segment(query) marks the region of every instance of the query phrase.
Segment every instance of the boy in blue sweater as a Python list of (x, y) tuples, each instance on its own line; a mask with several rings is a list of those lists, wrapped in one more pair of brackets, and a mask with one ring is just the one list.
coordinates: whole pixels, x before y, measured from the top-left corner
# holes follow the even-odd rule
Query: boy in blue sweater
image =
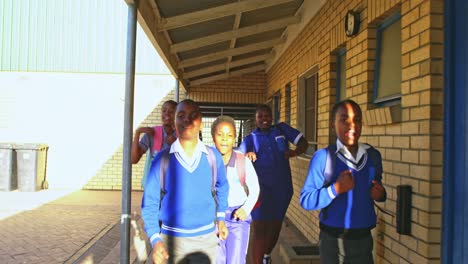
[[(335, 152), (328, 154), (331, 148), (325, 148), (316, 152), (310, 162), (308, 173), (300, 197), (301, 206), (307, 210), (322, 209), (319, 216), (320, 220), (320, 251), (321, 263), (333, 264), (338, 263), (373, 263), (373, 241), (370, 230), (376, 226), (376, 216), (374, 208), (374, 201), (386, 201), (386, 191), (381, 183), (382, 175), (382, 163), (380, 153), (370, 145), (358, 143), (362, 127), (362, 112), (358, 104), (351, 100), (345, 100), (335, 105), (332, 111), (332, 127), (337, 137)], [(334, 160), (330, 179), (325, 178), (326, 163)], [(333, 158), (327, 160), (327, 155)]]
[[(216, 149), (212, 149), (215, 159), (217, 173), (215, 187), (215, 198), (212, 194), (213, 182), (214, 178), (210, 164), (209, 150), (199, 139), (199, 133), (201, 125), (201, 114), (198, 104), (191, 100), (183, 100), (177, 107), (175, 118), (176, 129), (179, 137), (171, 146), (168, 154), (162, 151), (154, 159), (145, 185), (142, 204), (142, 215), (145, 225), (145, 231), (150, 239), (153, 250), (152, 255), (153, 263), (208, 263), (215, 263), (215, 258), (218, 240), (216, 232), (216, 220), (218, 225), (219, 239), (225, 239), (228, 233), (225, 223), (225, 212), (228, 207), (228, 195), (229, 187), (226, 177), (225, 167), (221, 155)], [(160, 168), (163, 159), (163, 155), (168, 155), (166, 172), (162, 174)], [(161, 201), (161, 189), (165, 195)], [(160, 176), (164, 176), (164, 181), (160, 181)]]

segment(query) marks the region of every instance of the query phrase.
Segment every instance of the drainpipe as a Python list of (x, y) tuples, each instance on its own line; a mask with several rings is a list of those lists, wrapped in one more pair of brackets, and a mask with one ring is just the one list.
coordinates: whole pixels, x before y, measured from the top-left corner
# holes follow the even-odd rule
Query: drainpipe
[(138, 0), (127, 1), (128, 7), (127, 37), (126, 64), (125, 98), (124, 121), (123, 155), (122, 188), (121, 228), (120, 261), (121, 264), (129, 264), (130, 248), (130, 233), (131, 211), (131, 182), (132, 174), (131, 153), (131, 149), (133, 130), (134, 91), (135, 69), (136, 37), (137, 9)]

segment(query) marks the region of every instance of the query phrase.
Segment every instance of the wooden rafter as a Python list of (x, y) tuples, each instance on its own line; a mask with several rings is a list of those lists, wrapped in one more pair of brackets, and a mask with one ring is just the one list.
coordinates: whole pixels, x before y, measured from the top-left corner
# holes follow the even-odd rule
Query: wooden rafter
[(178, 43), (171, 45), (171, 53), (181, 52), (217, 43), (233, 39), (247, 36), (269, 31), (286, 27), (293, 24), (299, 23), (301, 19), (300, 16), (296, 16), (292, 17), (288, 17), (259, 24), (242, 28), (235, 30), (220, 33), (212, 35)]
[(260, 42), (253, 44), (248, 45), (241, 47), (219, 52), (212, 53), (207, 55), (196, 57), (190, 59), (184, 60), (179, 63), (179, 68), (183, 68), (201, 64), (217, 60), (231, 56), (235, 56), (255, 51), (275, 47), (273, 46), (278, 45), (284, 43), (284, 38), (277, 38), (277, 39)]
[[(204, 75), (210, 73), (217, 72), (223, 70), (227, 68), (227, 63), (223, 63), (218, 65), (207, 67), (197, 70), (186, 72), (183, 74), (184, 79), (188, 79)], [(265, 55), (261, 55), (235, 61), (230, 63), (230, 68), (232, 68), (250, 64), (262, 61), (264, 61), (269, 58), (272, 54), (263, 54)]]
[(224, 79), (229, 78), (235, 76), (239, 76), (245, 74), (254, 72), (263, 71), (265, 70), (265, 65), (257, 65), (259, 66), (255, 66), (235, 71), (229, 72), (231, 73), (226, 73), (212, 76), (205, 78), (200, 79), (193, 81), (190, 82), (190, 85), (199, 85), (205, 83)]
[(267, 1), (263, 0), (247, 0), (245, 1), (237, 2), (216, 7), (210, 8), (181, 15), (179, 15), (167, 18), (162, 18), (159, 24), (158, 30), (163, 31), (199, 23), (240, 13), (259, 9), (281, 4), (296, 1), (294, 0), (271, 0)]

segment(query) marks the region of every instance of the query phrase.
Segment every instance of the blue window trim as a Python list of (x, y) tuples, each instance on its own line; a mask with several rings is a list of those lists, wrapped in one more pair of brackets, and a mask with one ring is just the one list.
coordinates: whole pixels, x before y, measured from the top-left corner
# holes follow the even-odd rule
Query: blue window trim
[(468, 263), (467, 247), (468, 235), (467, 231), (468, 211), (467, 207), (468, 203), (468, 181), (466, 177), (468, 170), (467, 160), (468, 154), (467, 140), (468, 136), (468, 109), (466, 105), (468, 98), (468, 79), (466, 75), (468, 56), (466, 48), (468, 44), (468, 34), (466, 30), (468, 19), (466, 15), (468, 4), (465, 0), (446, 0), (444, 4), (444, 106), (444, 137), (443, 182), (442, 235), (441, 245), (442, 249), (441, 263), (445, 264), (454, 263)]
[(291, 120), (291, 83), (287, 83), (285, 87), (285, 106), (286, 110), (285, 121), (286, 123), (290, 124)]
[(280, 117), (280, 96), (279, 94), (275, 94), (273, 97), (273, 104), (274, 110), (273, 108), (274, 114), (274, 124), (275, 124), (279, 123)]
[(380, 63), (380, 58), (382, 38), (382, 32), (391, 25), (400, 19), (401, 19), (401, 14), (402, 13), (398, 12), (390, 17), (377, 27), (377, 37), (376, 58), (376, 62), (374, 84), (373, 94), (372, 99), (373, 97), (373, 103), (379, 106), (385, 106), (397, 104), (401, 101), (401, 95), (395, 96), (395, 98), (387, 98), (383, 101), (377, 101), (378, 83), (379, 79)]
[(346, 49), (342, 48), (344, 49), (339, 50), (337, 54), (337, 69), (336, 74), (337, 72), (336, 87), (336, 101), (337, 103), (342, 100), (341, 99), (342, 95), (341, 94), (341, 65), (343, 62), (343, 58), (346, 53)]

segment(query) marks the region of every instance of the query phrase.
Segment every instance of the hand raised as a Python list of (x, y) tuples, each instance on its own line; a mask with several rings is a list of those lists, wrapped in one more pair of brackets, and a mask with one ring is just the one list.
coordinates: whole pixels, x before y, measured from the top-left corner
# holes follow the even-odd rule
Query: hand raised
[(255, 153), (253, 152), (249, 152), (244, 155), (251, 160), (253, 162), (255, 162), (257, 158)]
[(354, 188), (354, 178), (351, 171), (349, 170), (344, 170), (346, 171), (342, 171), (338, 177), (336, 182), (334, 183), (334, 187), (337, 193), (337, 194), (341, 194), (347, 192), (352, 189)]
[(378, 201), (382, 200), (385, 194), (385, 190), (383, 186), (380, 182), (373, 180), (372, 182), (372, 186), (370, 190), (370, 195), (372, 199)]
[(145, 133), (151, 135), (149, 136), (154, 136), (154, 129), (151, 127), (141, 127), (137, 129), (137, 132), (140, 133)]

